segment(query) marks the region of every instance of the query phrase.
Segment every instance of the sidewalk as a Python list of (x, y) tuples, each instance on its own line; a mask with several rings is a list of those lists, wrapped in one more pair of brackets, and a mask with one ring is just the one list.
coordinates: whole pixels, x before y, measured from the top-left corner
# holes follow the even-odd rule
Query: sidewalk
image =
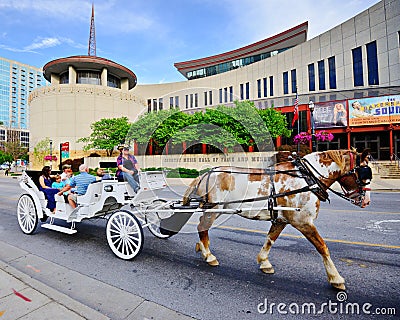
[(125, 291), (56, 264), (0, 241), (0, 320), (30, 319), (29, 320), (59, 319), (73, 320), (78, 319), (93, 319), (97, 320), (110, 319), (145, 320), (143, 319), (183, 320), (194, 319)]

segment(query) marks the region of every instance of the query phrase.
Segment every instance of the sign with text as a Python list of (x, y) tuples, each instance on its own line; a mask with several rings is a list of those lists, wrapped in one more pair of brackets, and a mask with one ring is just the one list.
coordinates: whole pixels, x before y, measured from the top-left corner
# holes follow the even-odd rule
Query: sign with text
[(314, 104), (314, 110), (313, 114), (314, 122), (314, 127), (317, 129), (337, 127), (347, 127), (347, 117), (346, 104), (344, 100), (343, 101), (321, 102)]
[(65, 143), (61, 143), (61, 157), (64, 158), (69, 158), (69, 142), (63, 142)]
[(370, 98), (349, 100), (349, 121), (351, 126), (373, 125), (400, 122), (400, 95), (394, 95), (392, 96), (374, 97)]

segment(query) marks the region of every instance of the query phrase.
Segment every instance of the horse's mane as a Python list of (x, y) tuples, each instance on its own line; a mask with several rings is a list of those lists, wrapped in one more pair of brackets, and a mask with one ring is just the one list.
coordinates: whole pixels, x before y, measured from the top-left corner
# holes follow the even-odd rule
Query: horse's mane
[(323, 164), (328, 166), (332, 160), (338, 165), (341, 171), (344, 171), (346, 164), (345, 158), (343, 156), (343, 152), (340, 150), (327, 150), (329, 151), (325, 151), (320, 154), (320, 160)]

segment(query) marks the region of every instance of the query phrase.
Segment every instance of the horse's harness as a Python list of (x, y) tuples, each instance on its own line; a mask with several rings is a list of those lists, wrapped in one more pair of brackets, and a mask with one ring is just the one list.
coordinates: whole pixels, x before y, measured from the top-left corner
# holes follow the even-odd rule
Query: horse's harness
[[(213, 168), (203, 175), (189, 196), (189, 201), (193, 200), (198, 201), (203, 209), (207, 209), (212, 208), (217, 205), (222, 205), (260, 201), (267, 200), (272, 224), (277, 222), (277, 218), (278, 214), (276, 209), (273, 208), (277, 206), (277, 198), (283, 197), (310, 191), (314, 193), (320, 201), (330, 201), (327, 189), (334, 193), (340, 197), (358, 206), (362, 206), (362, 201), (365, 196), (366, 191), (371, 191), (366, 186), (372, 178), (372, 169), (367, 165), (361, 165), (359, 156), (357, 154), (356, 165), (354, 165), (354, 154), (350, 151), (350, 170), (335, 180), (341, 185), (342, 192), (338, 192), (328, 187), (317, 178), (317, 175), (326, 180), (332, 180), (331, 178), (325, 177), (306, 159), (300, 157), (294, 153), (291, 161), (298, 169), (286, 170), (277, 170), (269, 168), (265, 168), (258, 172), (252, 172), (237, 170), (225, 170), (218, 167)], [(213, 173), (222, 173), (262, 175), (268, 175), (271, 183), (271, 191), (269, 195), (239, 200), (212, 202), (209, 201), (209, 194), (210, 178)], [(277, 193), (275, 187), (273, 176), (277, 174), (284, 174), (292, 177), (304, 179), (307, 185), (301, 188), (294, 190)], [(357, 189), (349, 192), (342, 184), (348, 179), (353, 179), (357, 185)], [(205, 179), (206, 185), (206, 191), (204, 197), (201, 197), (196, 194), (201, 182)], [(364, 184), (364, 180), (369, 181)]]

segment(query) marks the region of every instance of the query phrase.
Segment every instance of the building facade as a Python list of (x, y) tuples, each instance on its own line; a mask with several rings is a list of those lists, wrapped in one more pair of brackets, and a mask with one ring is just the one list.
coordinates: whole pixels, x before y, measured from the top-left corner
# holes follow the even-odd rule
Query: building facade
[(29, 147), (29, 112), (28, 97), (30, 93), (38, 87), (42, 87), (47, 85), (47, 81), (43, 77), (42, 69), (37, 68), (11, 60), (0, 58), (0, 143), (7, 141), (20, 141), (24, 146)]
[[(94, 56), (73, 56), (49, 61), (43, 68), (44, 78), (50, 82), (49, 86), (37, 89), (29, 95), (30, 115), (31, 150), (39, 142), (47, 138), (51, 138), (54, 148), (53, 153), (59, 160), (60, 154), (58, 146), (63, 143), (69, 142), (69, 155), (71, 159), (86, 156), (91, 153), (83, 151), (84, 143), (76, 141), (91, 134), (91, 124), (103, 118), (116, 118), (126, 116), (130, 121), (134, 121), (144, 109), (145, 102), (135, 95), (132, 90), (136, 85), (136, 75), (129, 69), (110, 60)], [(41, 167), (42, 163), (32, 163), (35, 168)]]
[[(148, 112), (175, 107), (188, 112), (194, 112), (222, 104), (227, 105), (231, 104), (236, 100), (252, 100), (258, 108), (275, 107), (285, 113), (290, 123), (293, 116), (293, 105), (298, 94), (300, 117), (300, 131), (311, 131), (312, 127), (316, 129), (328, 129), (335, 134), (335, 139), (331, 144), (323, 143), (318, 146), (320, 150), (326, 148), (371, 147), (374, 158), (387, 159), (394, 153), (400, 153), (400, 97), (400, 0), (383, 0), (354, 17), (310, 40), (306, 40), (308, 23), (304, 23), (281, 33), (245, 47), (217, 55), (194, 60), (176, 63), (177, 69), (189, 80), (180, 82), (137, 86), (133, 91), (146, 101), (146, 108)], [(360, 108), (370, 114), (364, 116), (364, 121), (356, 121), (357, 116), (352, 106), (353, 102), (360, 103)], [(335, 108), (340, 103), (344, 109), (340, 113), (343, 121), (338, 125)], [(386, 112), (388, 117), (384, 119), (378, 117), (380, 112)], [(277, 145), (290, 142), (278, 140)], [(310, 113), (310, 105), (315, 112)], [(378, 100), (367, 100), (374, 97)]]

